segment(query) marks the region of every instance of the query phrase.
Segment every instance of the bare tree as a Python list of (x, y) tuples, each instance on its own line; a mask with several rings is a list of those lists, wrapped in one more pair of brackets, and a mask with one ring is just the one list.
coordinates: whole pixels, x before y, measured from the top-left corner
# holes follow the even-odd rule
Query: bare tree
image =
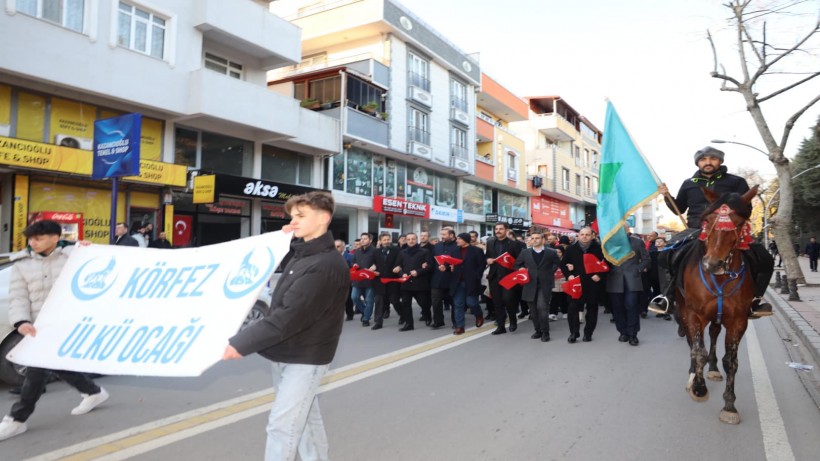
[[(784, 153), (792, 129), (796, 121), (810, 108), (820, 100), (820, 90), (816, 85), (820, 79), (820, 61), (813, 48), (818, 46), (817, 41), (820, 36), (820, 20), (817, 16), (815, 0), (758, 1), (748, 0), (732, 0), (724, 4), (732, 13), (728, 21), (735, 37), (739, 66), (735, 76), (729, 74), (720, 62), (712, 33), (708, 31), (708, 39), (712, 47), (714, 62), (712, 77), (722, 80), (721, 90), (740, 93), (744, 100), (776, 171), (780, 189), (779, 203), (776, 214), (768, 223), (773, 229), (789, 280), (805, 281), (799, 265), (792, 243), (790, 233), (792, 225), (793, 201), (792, 173), (789, 160)], [(765, 117), (761, 105), (798, 87), (811, 88), (812, 93), (785, 122), (781, 137), (777, 140), (772, 129), (776, 125)], [(804, 31), (798, 31), (798, 36), (788, 43), (781, 43), (787, 34), (775, 33), (776, 38), (767, 36), (767, 22), (788, 19), (798, 22), (797, 10), (808, 6), (815, 6), (814, 16)], [(798, 299), (795, 283), (789, 299)], [(759, 94), (765, 88), (766, 94)]]

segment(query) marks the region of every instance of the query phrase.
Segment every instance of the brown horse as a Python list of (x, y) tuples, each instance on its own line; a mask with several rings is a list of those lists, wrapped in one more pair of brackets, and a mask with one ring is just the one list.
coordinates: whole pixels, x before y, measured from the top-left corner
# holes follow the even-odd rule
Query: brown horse
[[(719, 418), (723, 423), (738, 424), (741, 418), (735, 407), (734, 381), (738, 366), (737, 356), (739, 345), (747, 327), (749, 309), (754, 297), (754, 280), (744, 260), (742, 250), (747, 248), (749, 237), (746, 225), (751, 213), (751, 201), (757, 192), (757, 185), (742, 196), (734, 193), (720, 197), (708, 189), (702, 189), (710, 205), (702, 215), (703, 229), (699, 242), (695, 242), (691, 251), (683, 260), (680, 273), (681, 280), (676, 289), (677, 313), (690, 348), (691, 363), (689, 380), (686, 389), (692, 399), (705, 402), (709, 396), (703, 374), (704, 364), (709, 363), (708, 379), (720, 382), (722, 378), (717, 366), (716, 343), (722, 327), (726, 329), (725, 348), (723, 367), (727, 376), (726, 387), (723, 395), (725, 403)], [(704, 344), (704, 329), (708, 323), (711, 342), (707, 355)]]

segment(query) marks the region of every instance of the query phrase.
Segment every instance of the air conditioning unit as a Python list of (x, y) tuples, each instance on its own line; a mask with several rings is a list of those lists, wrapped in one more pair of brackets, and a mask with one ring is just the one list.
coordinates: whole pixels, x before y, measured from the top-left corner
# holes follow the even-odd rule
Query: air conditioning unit
[(414, 86), (409, 86), (409, 98), (415, 101), (425, 105), (428, 107), (432, 107), (432, 94), (418, 87)]
[(93, 150), (93, 140), (86, 138), (82, 138), (74, 136), (61, 134), (57, 134), (54, 141), (56, 145), (85, 150)]
[(457, 157), (453, 157), (451, 167), (470, 173), (470, 161)]
[(470, 118), (468, 114), (465, 112), (456, 108), (451, 108), (451, 119), (465, 125), (469, 125)]
[(431, 161), (432, 157), (432, 150), (429, 146), (414, 141), (408, 142), (408, 153), (417, 156), (425, 158)]
[(518, 179), (518, 172), (515, 170), (507, 170), (507, 176), (508, 180), (515, 181), (519, 180)]

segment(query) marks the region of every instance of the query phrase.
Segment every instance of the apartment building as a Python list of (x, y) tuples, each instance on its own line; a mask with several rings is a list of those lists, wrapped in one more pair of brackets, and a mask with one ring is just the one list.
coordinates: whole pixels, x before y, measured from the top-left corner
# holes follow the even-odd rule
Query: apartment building
[[(238, 238), (280, 227), (284, 222), (283, 199), (324, 185), (322, 158), (339, 150), (341, 137), (338, 120), (300, 107), (298, 101), (267, 89), (267, 71), (301, 62), (301, 37), (299, 28), (269, 12), (269, 1), (169, 0), (163, 2), (100, 0), (6, 0), (0, 20), (0, 104), (0, 214), (3, 224), (0, 234), (0, 246), (6, 251), (26, 245), (21, 233), (30, 216), (49, 211), (81, 215), (83, 238), (100, 243), (108, 242), (111, 200), (111, 181), (90, 179), (94, 120), (132, 112), (143, 114), (140, 176), (122, 178), (116, 221), (150, 222), (167, 231), (177, 245), (200, 245)], [(195, 203), (190, 177), (209, 179), (214, 194)], [(261, 196), (259, 190), (278, 191)]]
[(531, 199), (531, 213), (534, 226), (559, 234), (566, 234), (592, 223), (595, 218), (598, 187), (598, 174), (603, 133), (560, 96), (526, 97), (530, 118), (524, 122), (516, 122), (511, 125), (525, 140), (528, 174), (540, 193)]
[(338, 207), (332, 231), (349, 241), (363, 232), (395, 234), (424, 230), (435, 234), (446, 224), (461, 230), (478, 228), (485, 220), (483, 204), (474, 209), (463, 201), (468, 189), (463, 179), (475, 174), (476, 91), (481, 87), (481, 74), (478, 62), (454, 45), (407, 8), (393, 0), (351, 0), (320, 1), (280, 0), (271, 4), (271, 10), (302, 29), (302, 58), (299, 64), (270, 73), (270, 86), (274, 91), (299, 101), (304, 106), (340, 120), (344, 138), (341, 153), (329, 160), (326, 187), (333, 191)]

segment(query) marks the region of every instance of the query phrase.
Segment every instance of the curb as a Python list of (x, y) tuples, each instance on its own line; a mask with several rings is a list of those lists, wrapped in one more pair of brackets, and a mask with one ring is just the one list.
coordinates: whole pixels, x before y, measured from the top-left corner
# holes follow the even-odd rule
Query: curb
[(797, 311), (793, 309), (789, 302), (784, 299), (773, 289), (770, 286), (767, 290), (766, 297), (780, 312), (788, 322), (789, 325), (796, 334), (806, 346), (810, 353), (815, 363), (820, 364), (820, 335)]

